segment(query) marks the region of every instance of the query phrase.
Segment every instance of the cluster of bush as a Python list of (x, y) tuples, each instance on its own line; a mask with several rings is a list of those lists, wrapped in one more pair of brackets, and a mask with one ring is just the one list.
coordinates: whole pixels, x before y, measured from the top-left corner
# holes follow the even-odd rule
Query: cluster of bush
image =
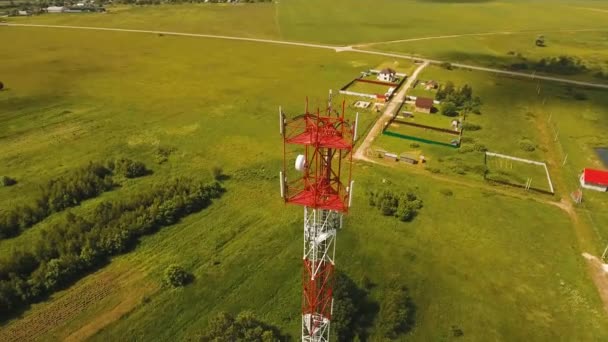
[(544, 58), (539, 61), (535, 66), (536, 70), (551, 73), (561, 74), (566, 75), (570, 75), (582, 73), (588, 70), (588, 69), (580, 59), (574, 57), (566, 56), (561, 56), (557, 57), (549, 58)]
[(111, 175), (111, 170), (98, 163), (91, 163), (87, 166), (73, 171), (66, 175), (50, 181), (41, 187), (41, 191), (33, 203), (26, 205), (18, 206), (0, 213), (0, 239), (12, 237), (17, 235), (22, 231), (41, 221), (53, 213), (78, 205), (81, 201), (98, 196), (102, 192), (110, 190), (114, 185)]
[(370, 291), (374, 285), (367, 277), (364, 277), (361, 288), (350, 278), (344, 272), (337, 272), (335, 278), (333, 293), (332, 330), (338, 341), (364, 341), (368, 339), (368, 332), (379, 310), (379, 306), (369, 295)]
[(134, 246), (141, 236), (155, 232), (162, 227), (174, 224), (181, 218), (203, 209), (222, 194), (224, 190), (219, 183), (205, 184), (189, 179), (174, 179), (123, 200), (106, 201), (99, 204), (85, 216), (79, 216), (69, 213), (58, 222), (41, 232), (41, 238), (26, 250), (14, 251), (0, 260), (0, 314), (7, 315), (22, 306), (36, 301), (79, 278), (88, 272), (106, 263), (111, 256), (123, 253)]
[(511, 63), (510, 68), (513, 70), (522, 70), (533, 69), (542, 72), (565, 75), (571, 75), (583, 73), (589, 70), (588, 68), (581, 59), (569, 56), (558, 56), (560, 57), (543, 58), (536, 63), (520, 62)]
[(211, 319), (205, 333), (200, 337), (199, 341), (230, 342), (236, 341), (251, 342), (263, 342), (286, 341), (290, 339), (286, 336), (283, 336), (278, 328), (265, 323), (257, 319), (251, 311), (243, 311), (235, 317), (228, 313), (222, 312)]
[(442, 102), (441, 114), (448, 116), (456, 116), (462, 111), (466, 113), (471, 112), (478, 114), (480, 114), (480, 108), (482, 104), (480, 97), (476, 96), (474, 98), (472, 87), (466, 84), (459, 88), (458, 88), (451, 82), (449, 81), (437, 91), (436, 98), (437, 100)]
[(392, 340), (396, 339), (401, 335), (410, 332), (415, 324), (416, 307), (409, 295), (406, 287), (402, 285), (396, 284), (390, 287), (385, 293), (385, 297), (380, 308), (380, 318), (378, 322), (377, 328), (384, 337)]
[(0, 178), (0, 185), (4, 187), (8, 187), (17, 184), (17, 182), (15, 179), (8, 176), (3, 176), (1, 177)]
[(411, 191), (396, 193), (388, 189), (378, 190), (368, 192), (369, 202), (370, 206), (376, 207), (384, 216), (394, 216), (402, 221), (407, 222), (412, 220), (420, 209), (423, 207), (423, 202)]
[(147, 169), (144, 163), (124, 158), (119, 159), (107, 161), (107, 168), (115, 174), (123, 176), (127, 178), (135, 178), (139, 177), (144, 176), (150, 173), (151, 171)]

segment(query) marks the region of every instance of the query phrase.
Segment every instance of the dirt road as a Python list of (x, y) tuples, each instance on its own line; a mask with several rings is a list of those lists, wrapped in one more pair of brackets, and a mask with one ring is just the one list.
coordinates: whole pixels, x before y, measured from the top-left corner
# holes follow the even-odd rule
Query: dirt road
[[(362, 50), (351, 46), (338, 46), (289, 41), (219, 35), (187, 33), (167, 31), (128, 29), (101, 27), (57, 25), (25, 24), (7, 23), (0, 23), (0, 27), (25, 27), (38, 28), (91, 30), (121, 32), (137, 33), (158, 34), (173, 36), (180, 36), (230, 40), (254, 42), (261, 43), (285, 45), (325, 49), (332, 50), (336, 52), (350, 52), (384, 56), (395, 58), (424, 61), (431, 64), (439, 64), (450, 61), (441, 61), (401, 54)], [(579, 81), (554, 77), (523, 73), (456, 63), (450, 63), (455, 67), (466, 69), (496, 73), (518, 77), (536, 79), (577, 85), (595, 88), (608, 89), (608, 84), (603, 84)], [(417, 38), (420, 39), (429, 39), (427, 38)]]
[(363, 160), (368, 160), (365, 156), (365, 152), (371, 145), (375, 137), (382, 133), (383, 127), (387, 124), (404, 101), (406, 92), (417, 78), (419, 74), (425, 67), (429, 65), (429, 62), (424, 62), (409, 76), (404, 86), (399, 91), (393, 100), (387, 106), (382, 116), (380, 116), (364, 140), (359, 146), (354, 155), (354, 159)]

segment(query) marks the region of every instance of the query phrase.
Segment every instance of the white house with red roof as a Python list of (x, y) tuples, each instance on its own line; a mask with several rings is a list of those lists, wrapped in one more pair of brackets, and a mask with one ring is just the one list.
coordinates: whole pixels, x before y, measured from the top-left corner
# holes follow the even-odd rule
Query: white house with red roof
[(582, 187), (588, 189), (604, 192), (608, 191), (608, 171), (593, 169), (585, 168), (582, 173), (580, 178), (580, 182)]

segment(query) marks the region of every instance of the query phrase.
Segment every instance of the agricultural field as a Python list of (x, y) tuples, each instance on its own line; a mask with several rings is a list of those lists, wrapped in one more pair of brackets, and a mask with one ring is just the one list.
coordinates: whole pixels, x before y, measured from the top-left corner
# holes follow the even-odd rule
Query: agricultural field
[[(200, 340), (217, 313), (250, 310), (261, 320), (298, 341), (301, 324), (302, 208), (284, 205), (279, 195), (279, 171), (283, 164), (283, 149), (277, 118), (279, 105), (291, 117), (301, 114), (308, 96), (310, 107), (325, 106), (329, 89), (333, 89), (334, 106), (345, 100), (349, 121), (359, 112), (359, 145), (382, 114), (354, 108), (354, 98), (339, 95), (336, 90), (363, 70), (389, 67), (411, 75), (418, 64), (393, 57), (317, 47), (131, 32), (0, 26), (0, 41), (11, 42), (10, 49), (0, 49), (0, 79), (5, 87), (0, 93), (0, 176), (10, 176), (17, 184), (0, 187), (0, 214), (35, 201), (43, 185), (91, 162), (107, 163), (127, 158), (143, 162), (149, 170), (139, 178), (119, 178), (116, 185), (52, 213), (13, 237), (0, 236), (0, 266), (17, 251), (32, 250), (53, 235), (59, 224), (98, 214), (101, 203), (118, 203), (180, 176), (206, 183), (218, 178), (225, 191), (200, 211), (188, 214), (146, 235), (100, 264), (75, 277), (56, 291), (9, 315), (0, 310), (0, 340), (143, 341)], [(479, 114), (468, 113), (461, 148), (425, 144), (379, 133), (371, 147), (426, 156), (426, 163), (413, 166), (377, 159), (355, 161), (353, 207), (337, 237), (337, 267), (359, 290), (358, 314), (367, 318), (356, 332), (361, 340), (385, 340), (386, 306), (392, 304), (391, 290), (397, 285), (408, 293), (408, 328), (392, 340), (419, 341), (469, 340), (608, 341), (606, 307), (581, 252), (600, 255), (608, 239), (608, 197), (585, 190), (583, 204), (570, 207), (569, 194), (578, 188), (578, 174), (583, 167), (605, 168), (594, 149), (608, 146), (607, 91), (430, 65), (417, 78), (470, 86), (482, 102)], [(580, 57), (602, 67), (602, 35), (589, 32), (589, 50), (583, 44), (584, 37), (550, 30), (601, 29), (608, 6), (598, 1), (528, 1), (370, 0), (342, 0), (285, 0), (262, 4), (196, 4), (148, 6), (108, 6), (109, 14), (63, 15), (6, 19), (14, 23), (108, 27), (225, 35), (341, 45), (485, 31), (526, 31), (529, 39), (542, 30), (547, 38), (546, 51), (579, 44)], [(540, 169), (484, 160), (485, 150), (548, 163), (557, 194), (541, 194), (483, 181), (485, 176), (499, 174), (518, 184), (530, 176), (540, 183)], [(423, 205), (408, 223), (370, 206), (370, 192), (414, 192)], [(475, 36), (449, 39), (477, 41), (468, 45), (472, 50), (491, 45), (498, 57), (505, 45), (533, 60), (543, 57), (510, 34), (503, 43), (480, 43)], [(166, 267), (177, 263), (193, 276), (185, 286), (172, 289), (163, 284)], [(405, 135), (429, 134), (429, 141), (451, 136), (394, 123), (389, 129)], [(449, 118), (440, 114), (414, 113), (424, 123), (441, 126)], [(430, 40), (414, 52), (422, 55), (442, 40)], [(387, 7), (385, 16), (369, 15)], [(431, 13), (423, 23), (419, 13)], [(409, 43), (386, 44), (387, 49)], [(493, 63), (490, 58), (470, 63)]]

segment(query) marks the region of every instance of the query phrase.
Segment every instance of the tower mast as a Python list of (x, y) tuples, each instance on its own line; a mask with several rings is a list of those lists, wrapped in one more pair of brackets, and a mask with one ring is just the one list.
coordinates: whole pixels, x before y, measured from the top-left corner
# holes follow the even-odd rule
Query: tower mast
[[(286, 203), (296, 204), (304, 207), (303, 285), (302, 300), (302, 341), (311, 342), (323, 342), (329, 340), (331, 319), (333, 306), (333, 280), (335, 264), (336, 233), (342, 224), (342, 215), (348, 212), (351, 203), (353, 183), (351, 179), (352, 155), (356, 129), (344, 116), (345, 106), (342, 102), (342, 114), (332, 113), (331, 93), (325, 112), (309, 113), (307, 100), (305, 113), (288, 120), (280, 108), (280, 129), (284, 144), (284, 163), (283, 170), (280, 174), (281, 195)], [(300, 174), (292, 180), (288, 180), (287, 160), (292, 161), (295, 156), (295, 168)]]

